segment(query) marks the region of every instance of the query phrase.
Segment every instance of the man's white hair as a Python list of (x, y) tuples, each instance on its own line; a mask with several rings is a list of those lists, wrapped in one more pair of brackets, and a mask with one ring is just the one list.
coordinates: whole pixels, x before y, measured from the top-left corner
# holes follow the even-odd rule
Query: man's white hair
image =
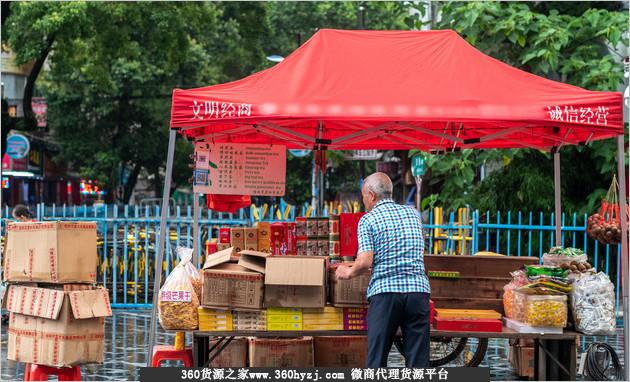
[(393, 189), (393, 184), (390, 178), (384, 173), (380, 172), (377, 172), (365, 178), (363, 186), (368, 190), (374, 193), (378, 200), (384, 199), (392, 197)]

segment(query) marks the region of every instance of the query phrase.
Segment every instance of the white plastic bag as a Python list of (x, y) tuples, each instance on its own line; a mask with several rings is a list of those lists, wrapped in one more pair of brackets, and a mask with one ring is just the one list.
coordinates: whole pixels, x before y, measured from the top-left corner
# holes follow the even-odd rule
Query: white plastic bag
[(611, 335), (615, 333), (616, 326), (615, 307), (615, 287), (606, 274), (601, 272), (594, 275), (586, 274), (574, 281), (571, 297), (571, 302), (576, 330), (588, 335)]
[(179, 260), (179, 264), (183, 266), (186, 273), (188, 275), (193, 286), (193, 288), (199, 300), (201, 300), (201, 293), (202, 279), (201, 275), (199, 271), (192, 263), (192, 259), (193, 249), (185, 247), (177, 247), (176, 252)]

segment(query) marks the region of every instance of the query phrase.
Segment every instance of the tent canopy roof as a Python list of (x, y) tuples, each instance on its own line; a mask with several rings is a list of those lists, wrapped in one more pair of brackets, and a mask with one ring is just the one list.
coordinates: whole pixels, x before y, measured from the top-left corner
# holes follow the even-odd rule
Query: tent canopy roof
[(529, 148), (548, 149), (566, 144), (578, 144), (623, 134), (622, 94), (618, 92), (596, 92), (549, 80), (512, 67), (478, 51), (457, 34), (449, 30), (423, 31), (356, 31), (323, 29), (319, 31), (283, 61), (270, 68), (234, 82), (187, 90), (175, 89), (172, 98), (171, 127), (179, 129), (187, 136), (219, 142), (284, 144), (289, 148), (311, 148), (322, 145), (330, 149), (421, 149), (426, 151), (471, 148)]

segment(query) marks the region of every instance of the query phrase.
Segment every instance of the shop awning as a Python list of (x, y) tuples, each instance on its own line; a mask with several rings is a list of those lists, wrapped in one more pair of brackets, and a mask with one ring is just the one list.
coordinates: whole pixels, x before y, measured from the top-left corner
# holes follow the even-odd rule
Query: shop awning
[(568, 144), (580, 144), (623, 134), (622, 93), (591, 91), (546, 79), (512, 67), (478, 51), (453, 31), (369, 31), (321, 30), (280, 63), (271, 68), (234, 82), (187, 90), (175, 89), (172, 98), (171, 127), (179, 129), (189, 137), (205, 137), (208, 141), (283, 144), (290, 148), (312, 148), (322, 145), (329, 149), (422, 149), (426, 151), (471, 148), (528, 148), (547, 149)]

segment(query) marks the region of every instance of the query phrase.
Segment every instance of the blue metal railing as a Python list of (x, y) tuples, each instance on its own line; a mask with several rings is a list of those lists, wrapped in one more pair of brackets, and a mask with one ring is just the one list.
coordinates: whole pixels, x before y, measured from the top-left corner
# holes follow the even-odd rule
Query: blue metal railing
[[(153, 273), (155, 268), (156, 246), (159, 228), (160, 208), (145, 206), (49, 206), (39, 205), (34, 208), (39, 220), (60, 220), (97, 221), (99, 266), (97, 281), (110, 290), (112, 306), (120, 308), (139, 308), (150, 307), (152, 299)], [(473, 254), (479, 251), (491, 251), (511, 256), (536, 256), (541, 259), (544, 252), (554, 245), (555, 230), (553, 213), (469, 211), (463, 215), (450, 212), (443, 214), (442, 219), (437, 219), (432, 209), (426, 215), (425, 231), (428, 235), (425, 253)], [(616, 303), (619, 308), (620, 245), (603, 245), (589, 238), (586, 233), (586, 215), (564, 213), (562, 217), (562, 240), (565, 246), (582, 248), (596, 270), (605, 272), (616, 285)], [(174, 250), (177, 246), (193, 246), (193, 212), (191, 206), (170, 206), (167, 224), (169, 234), (162, 271), (165, 278), (177, 262)], [(222, 226), (249, 225), (254, 222), (253, 207), (239, 210), (236, 214), (218, 213), (202, 207), (199, 216), (199, 251), (202, 262), (206, 252), (205, 241), (218, 236), (218, 228)], [(278, 206), (271, 206), (263, 219), (267, 221), (274, 221), (278, 208), (284, 217), (287, 208), (291, 208), (288, 214), (289, 222), (306, 211), (306, 206), (290, 206), (283, 202)], [(10, 209), (6, 207), (2, 209), (1, 233), (10, 214)], [(259, 208), (258, 215), (263, 213)]]

